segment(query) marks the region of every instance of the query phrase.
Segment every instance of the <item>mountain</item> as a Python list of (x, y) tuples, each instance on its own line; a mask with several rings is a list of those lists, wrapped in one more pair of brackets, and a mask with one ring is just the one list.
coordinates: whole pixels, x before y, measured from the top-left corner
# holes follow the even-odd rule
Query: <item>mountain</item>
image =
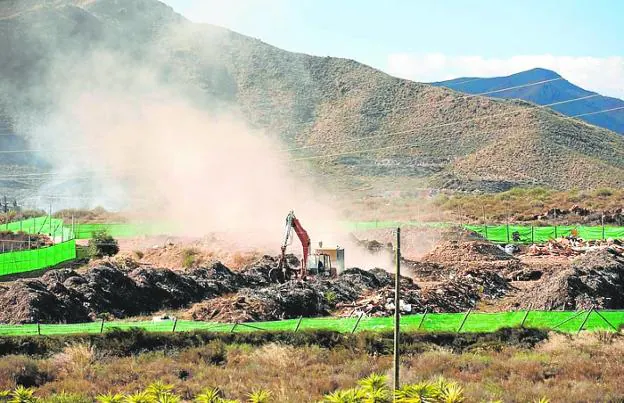
[(520, 99), (541, 105), (546, 105), (583, 97), (589, 98), (567, 103), (551, 106), (552, 109), (565, 115), (572, 116), (590, 114), (579, 118), (600, 127), (624, 134), (624, 109), (595, 114), (590, 113), (624, 107), (624, 101), (620, 99), (604, 96), (583, 89), (569, 82), (553, 71), (540, 68), (530, 70), (503, 77), (486, 78), (466, 77), (451, 80), (432, 83), (432, 85), (443, 87), (470, 94), (478, 94), (545, 81), (545, 83), (502, 91), (487, 95), (495, 98), (512, 99)]
[[(578, 120), (566, 119), (560, 114), (523, 101), (466, 96), (446, 88), (396, 78), (352, 60), (292, 53), (222, 28), (188, 21), (167, 6), (154, 0), (44, 1), (0, 2), (0, 116), (6, 116), (16, 134), (36, 143), (40, 132), (50, 133), (60, 123), (55, 114), (71, 97), (88, 99), (94, 88), (112, 88), (121, 93), (127, 87), (147, 98), (159, 97), (145, 82), (151, 80), (167, 84), (165, 93), (183, 97), (210, 115), (226, 109), (290, 147), (293, 166), (322, 175), (323, 183), (380, 190), (409, 189), (419, 186), (460, 189), (500, 190), (519, 185), (542, 185), (560, 189), (624, 186), (624, 137)], [(98, 113), (107, 103), (82, 107), (87, 113)], [(65, 119), (58, 136), (76, 129)], [(75, 101), (74, 110), (84, 104)], [(44, 120), (43, 130), (35, 129)]]

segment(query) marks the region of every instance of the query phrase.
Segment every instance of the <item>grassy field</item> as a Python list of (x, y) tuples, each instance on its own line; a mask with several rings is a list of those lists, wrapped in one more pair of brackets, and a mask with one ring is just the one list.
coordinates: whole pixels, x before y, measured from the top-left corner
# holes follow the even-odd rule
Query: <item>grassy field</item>
[[(344, 333), (365, 331), (384, 332), (393, 330), (393, 317), (373, 317), (369, 318), (318, 318), (291, 319), (279, 321), (232, 324), (187, 321), (181, 320), (175, 322), (171, 320), (135, 322), (127, 321), (103, 322), (95, 322), (79, 324), (54, 324), (0, 325), (0, 336), (92, 334), (116, 329), (127, 330), (133, 328), (140, 328), (150, 332), (179, 332), (201, 330), (216, 332), (246, 332), (267, 331), (324, 330)], [(442, 313), (425, 315), (419, 314), (403, 316), (401, 320), (402, 330), (406, 332), (492, 332), (505, 327), (518, 327), (522, 325), (527, 328), (551, 329), (569, 333), (577, 332), (583, 324), (583, 329), (592, 331), (597, 330), (614, 331), (624, 325), (624, 311), (581, 311), (577, 312), (563, 311), (518, 311), (497, 313)]]

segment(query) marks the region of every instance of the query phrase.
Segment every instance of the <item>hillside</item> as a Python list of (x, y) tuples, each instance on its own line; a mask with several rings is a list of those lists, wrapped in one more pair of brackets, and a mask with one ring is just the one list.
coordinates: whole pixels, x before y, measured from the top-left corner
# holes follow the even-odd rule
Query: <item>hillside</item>
[[(596, 93), (585, 90), (562, 78), (559, 74), (545, 69), (537, 68), (508, 76), (488, 78), (464, 77), (446, 81), (432, 83), (432, 85), (444, 87), (470, 94), (477, 94), (544, 81), (553, 80), (539, 85), (517, 88), (495, 93), (488, 95), (496, 98), (511, 99), (520, 99), (540, 105), (545, 105), (577, 98), (592, 96)], [(551, 108), (567, 116), (573, 116), (624, 107), (624, 101), (616, 98), (599, 95), (567, 104), (553, 105)], [(579, 118), (590, 123), (624, 135), (624, 109), (619, 109), (612, 111), (591, 115), (582, 116)]]
[[(295, 159), (309, 158), (294, 165), (323, 174), (325, 182), (345, 187), (372, 186), (378, 191), (421, 185), (465, 189), (501, 190), (517, 185), (538, 184), (560, 189), (624, 186), (624, 138), (610, 131), (573, 120), (526, 102), (466, 96), (451, 90), (396, 78), (351, 60), (291, 53), (254, 39), (217, 27), (189, 22), (165, 5), (154, 0), (58, 2), (42, 6), (43, 2), (7, 2), (0, 7), (0, 116), (5, 116), (18, 135), (28, 137), (37, 147), (38, 135), (31, 130), (33, 122), (53, 114), (66, 87), (76, 90), (75, 77), (92, 68), (94, 76), (103, 68), (106, 86), (124, 88), (144, 77), (133, 73), (145, 71), (212, 115), (232, 108), (251, 125), (262, 129), (284, 142)], [(114, 63), (85, 63), (105, 50)], [(83, 80), (79, 89), (102, 84)], [(141, 89), (150, 97), (150, 89)]]

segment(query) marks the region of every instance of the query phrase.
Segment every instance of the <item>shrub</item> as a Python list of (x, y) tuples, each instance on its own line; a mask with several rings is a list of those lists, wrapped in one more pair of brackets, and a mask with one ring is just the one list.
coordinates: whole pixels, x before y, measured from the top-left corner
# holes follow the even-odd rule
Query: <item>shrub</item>
[(187, 248), (182, 251), (182, 266), (185, 268), (191, 268), (197, 264), (198, 262), (197, 256), (199, 253), (196, 249), (192, 248)]
[(95, 231), (89, 241), (89, 245), (88, 248), (90, 256), (97, 257), (111, 256), (115, 255), (119, 252), (119, 248), (117, 240), (116, 240), (105, 231)]

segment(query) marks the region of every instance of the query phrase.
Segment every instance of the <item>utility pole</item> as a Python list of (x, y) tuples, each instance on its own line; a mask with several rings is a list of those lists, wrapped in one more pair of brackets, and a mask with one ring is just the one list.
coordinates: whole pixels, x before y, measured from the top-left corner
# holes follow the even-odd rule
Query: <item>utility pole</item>
[(394, 375), (393, 380), (394, 386), (394, 390), (398, 390), (400, 386), (399, 372), (400, 364), (400, 354), (399, 350), (400, 338), (400, 261), (401, 257), (400, 248), (400, 227), (398, 227), (396, 231), (396, 256), (395, 285), (395, 295), (394, 302), (395, 306), (394, 325)]

